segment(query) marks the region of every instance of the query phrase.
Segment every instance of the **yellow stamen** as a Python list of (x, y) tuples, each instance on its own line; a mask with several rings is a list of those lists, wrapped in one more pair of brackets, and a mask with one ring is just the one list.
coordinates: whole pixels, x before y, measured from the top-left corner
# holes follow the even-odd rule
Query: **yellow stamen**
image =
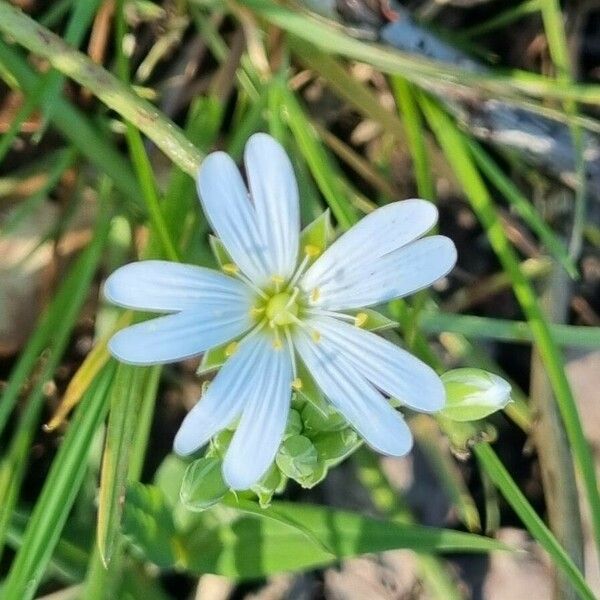
[(233, 341), (225, 348), (225, 355), (228, 357), (232, 356), (237, 350), (239, 346), (239, 342)]
[(361, 327), (365, 325), (368, 320), (368, 314), (364, 312), (360, 312), (355, 315), (354, 323), (356, 327)]
[(315, 343), (319, 343), (321, 339), (321, 334), (316, 330), (314, 330), (311, 332), (311, 336), (312, 338)]
[(271, 281), (274, 283), (276, 292), (279, 292), (281, 287), (285, 282), (284, 278), (278, 275), (275, 275), (271, 277)]
[(311, 293), (310, 296), (310, 298), (311, 302), (315, 303), (319, 300), (320, 296), (320, 292), (319, 288), (314, 288)]
[(297, 377), (292, 381), (292, 382), (291, 386), (293, 390), (298, 391), (300, 391), (303, 387), (303, 383), (301, 379)]
[(226, 273), (231, 275), (235, 275), (239, 272), (239, 268), (233, 263), (227, 263), (222, 266), (222, 270)]
[(269, 325), (272, 329), (274, 334), (274, 338), (272, 344), (273, 348), (276, 350), (281, 350), (283, 347), (283, 345), (279, 329), (273, 321), (269, 321)]
[(308, 244), (304, 246), (304, 251), (306, 255), (307, 256), (311, 258), (317, 257), (321, 252), (322, 250), (321, 248), (315, 245), (311, 244)]

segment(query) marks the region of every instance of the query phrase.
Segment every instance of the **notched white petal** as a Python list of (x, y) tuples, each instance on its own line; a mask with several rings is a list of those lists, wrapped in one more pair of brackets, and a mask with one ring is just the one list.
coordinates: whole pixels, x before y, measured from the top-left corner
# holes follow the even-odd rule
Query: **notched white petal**
[(260, 235), (255, 211), (250, 201), (249, 195), (239, 170), (234, 161), (225, 152), (215, 152), (206, 157), (202, 163), (197, 176), (197, 186), (199, 195), (207, 217), (214, 230), (239, 268), (257, 285), (264, 285), (270, 277), (267, 258), (268, 249), (265, 241)]
[(255, 387), (260, 375), (259, 369), (262, 356), (260, 351), (262, 347), (256, 335), (241, 342), (236, 352), (224, 364), (202, 397), (185, 418), (175, 438), (174, 451), (183, 456), (194, 453), (208, 442), (210, 438), (232, 423), (241, 413), (249, 391)]
[(392, 408), (385, 397), (357, 371), (353, 364), (324, 336), (317, 342), (301, 330), (295, 337), (295, 343), (302, 359), (319, 386), (328, 399), (360, 434), (372, 448), (383, 454), (401, 456), (409, 452), (412, 446), (412, 435), (401, 414)]
[(376, 210), (365, 217), (331, 245), (307, 271), (301, 282), (303, 289), (308, 292), (332, 283), (339, 284), (378, 259), (419, 238), (432, 228), (437, 221), (438, 215), (437, 208), (430, 202), (419, 199), (410, 199), (389, 204)]
[(292, 165), (283, 147), (272, 137), (263, 133), (257, 133), (250, 137), (245, 148), (245, 159), (246, 171), (251, 194), (254, 204), (259, 232), (267, 247), (267, 260), (271, 274), (287, 278), (293, 274), (298, 256), (299, 233), (300, 225), (298, 189)]
[(202, 310), (203, 305), (218, 304), (232, 309), (237, 305), (250, 306), (253, 294), (249, 288), (241, 282), (216, 271), (202, 267), (157, 260), (149, 260), (131, 263), (120, 267), (107, 278), (103, 289), (105, 298), (110, 302), (127, 308), (155, 312), (175, 312), (193, 309)]
[(330, 317), (321, 317), (310, 320), (309, 326), (319, 331), (323, 337), (343, 355), (354, 369), (385, 394), (398, 400), (403, 404), (413, 409), (423, 412), (433, 412), (441, 410), (445, 403), (445, 390), (440, 378), (431, 367), (397, 346), (375, 334)]
[(319, 293), (313, 305), (317, 307), (332, 310), (339, 310), (359, 308), (375, 305), (414, 293), (429, 286), (450, 272), (456, 263), (457, 255), (453, 241), (444, 236), (436, 235), (417, 240), (408, 245), (366, 264), (357, 267), (343, 277), (335, 278), (319, 288)]
[(213, 310), (200, 314), (195, 311), (186, 311), (149, 320), (126, 328), (116, 333), (109, 342), (108, 349), (114, 357), (123, 362), (136, 365), (148, 365), (174, 362), (195, 356), (210, 348), (221, 344), (240, 335), (252, 325), (252, 320), (248, 311), (228, 310), (216, 305)]
[(289, 410), (291, 398), (292, 368), (290, 355), (286, 348), (274, 349), (271, 337), (259, 335), (261, 346), (259, 351), (261, 355), (257, 370), (257, 375), (252, 388), (248, 389), (245, 396), (243, 413), (224, 460), (223, 469), (224, 479), (232, 489), (239, 490), (248, 489), (258, 482), (272, 464), (282, 439)]

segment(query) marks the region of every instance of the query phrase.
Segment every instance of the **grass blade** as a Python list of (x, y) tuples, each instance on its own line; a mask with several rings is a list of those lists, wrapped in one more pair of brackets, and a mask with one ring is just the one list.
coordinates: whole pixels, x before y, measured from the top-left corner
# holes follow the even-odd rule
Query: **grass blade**
[(3, 593), (4, 600), (29, 600), (34, 597), (37, 586), (50, 560), (84, 477), (87, 466), (87, 459), (92, 439), (105, 417), (108, 406), (108, 390), (113, 376), (114, 368), (110, 364), (90, 389), (77, 411), (52, 466), (23, 536), (23, 541), (7, 577)]
[(590, 507), (596, 544), (600, 547), (600, 498), (592, 453), (585, 437), (572, 391), (566, 375), (563, 359), (531, 285), (520, 269), (518, 257), (508, 241), (489, 193), (475, 166), (463, 136), (454, 123), (435, 103), (423, 94), (421, 98), (421, 104), (428, 120), (465, 190), (472, 207), (487, 233), (488, 238), (504, 269), (511, 278), (514, 292), (527, 318), (533, 338), (547, 371), (573, 452), (575, 463), (583, 478), (585, 491)]
[(551, 532), (534, 510), (503, 465), (489, 444), (481, 443), (475, 446), (474, 450), (475, 454), (488, 475), (510, 505), (520, 518), (531, 534), (551, 556), (554, 562), (565, 574), (582, 599), (589, 600), (594, 600), (596, 597), (587, 585), (583, 576)]
[(109, 226), (109, 212), (105, 209), (99, 216), (94, 238), (86, 250), (78, 259), (55, 296), (54, 300), (43, 318), (40, 326), (41, 334), (35, 336), (11, 375), (1, 405), (1, 416), (5, 424), (19, 395), (22, 385), (30, 374), (36, 362), (38, 354), (48, 347), (48, 355), (36, 383), (27, 400), (24, 411), (21, 415), (10, 443), (9, 449), (0, 466), (0, 542), (4, 542), (11, 515), (16, 503), (26, 466), (31, 444), (45, 400), (44, 389), (45, 382), (51, 379), (59, 363), (66, 348), (78, 315), (89, 291), (89, 287), (101, 257)]
[(130, 453), (143, 388), (148, 369), (120, 364), (111, 390), (110, 411), (102, 463), (97, 526), (97, 539), (101, 557), (105, 567), (108, 567), (117, 543), (120, 530)]

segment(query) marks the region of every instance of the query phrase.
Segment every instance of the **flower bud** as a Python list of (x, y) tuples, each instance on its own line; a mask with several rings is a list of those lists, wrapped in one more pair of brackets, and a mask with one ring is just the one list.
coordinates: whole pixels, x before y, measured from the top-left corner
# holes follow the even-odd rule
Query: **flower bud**
[(504, 408), (511, 400), (510, 396), (511, 390), (510, 384), (501, 377), (483, 370), (474, 368), (461, 368), (446, 372), (441, 377), (447, 396), (446, 405), (440, 414), (450, 420), (463, 422), (480, 420), (493, 413)]
[(318, 453), (316, 448), (307, 437), (300, 435), (295, 435), (286, 439), (282, 444), (276, 458), (276, 463), (280, 470), (286, 475), (306, 487), (313, 481), (314, 470), (320, 469)]
[(191, 463), (185, 472), (180, 491), (180, 498), (182, 503), (188, 510), (195, 511), (203, 511), (218, 503), (229, 490), (229, 488), (222, 478), (222, 460), (216, 457), (203, 457)]

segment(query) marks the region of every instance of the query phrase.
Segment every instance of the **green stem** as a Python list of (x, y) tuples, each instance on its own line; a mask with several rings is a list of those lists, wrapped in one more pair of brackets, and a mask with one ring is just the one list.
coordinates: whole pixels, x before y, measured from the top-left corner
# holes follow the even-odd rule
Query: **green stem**
[[(421, 329), (426, 333), (437, 334), (444, 332), (450, 332), (464, 335), (470, 338), (489, 339), (500, 341), (523, 343), (529, 343), (535, 340), (534, 333), (529, 322), (476, 316), (472, 315), (464, 315), (436, 312), (423, 311), (419, 317)], [(555, 344), (566, 347), (587, 348), (595, 349), (600, 347), (600, 327), (578, 326), (549, 323), (548, 328), (551, 336)]]

